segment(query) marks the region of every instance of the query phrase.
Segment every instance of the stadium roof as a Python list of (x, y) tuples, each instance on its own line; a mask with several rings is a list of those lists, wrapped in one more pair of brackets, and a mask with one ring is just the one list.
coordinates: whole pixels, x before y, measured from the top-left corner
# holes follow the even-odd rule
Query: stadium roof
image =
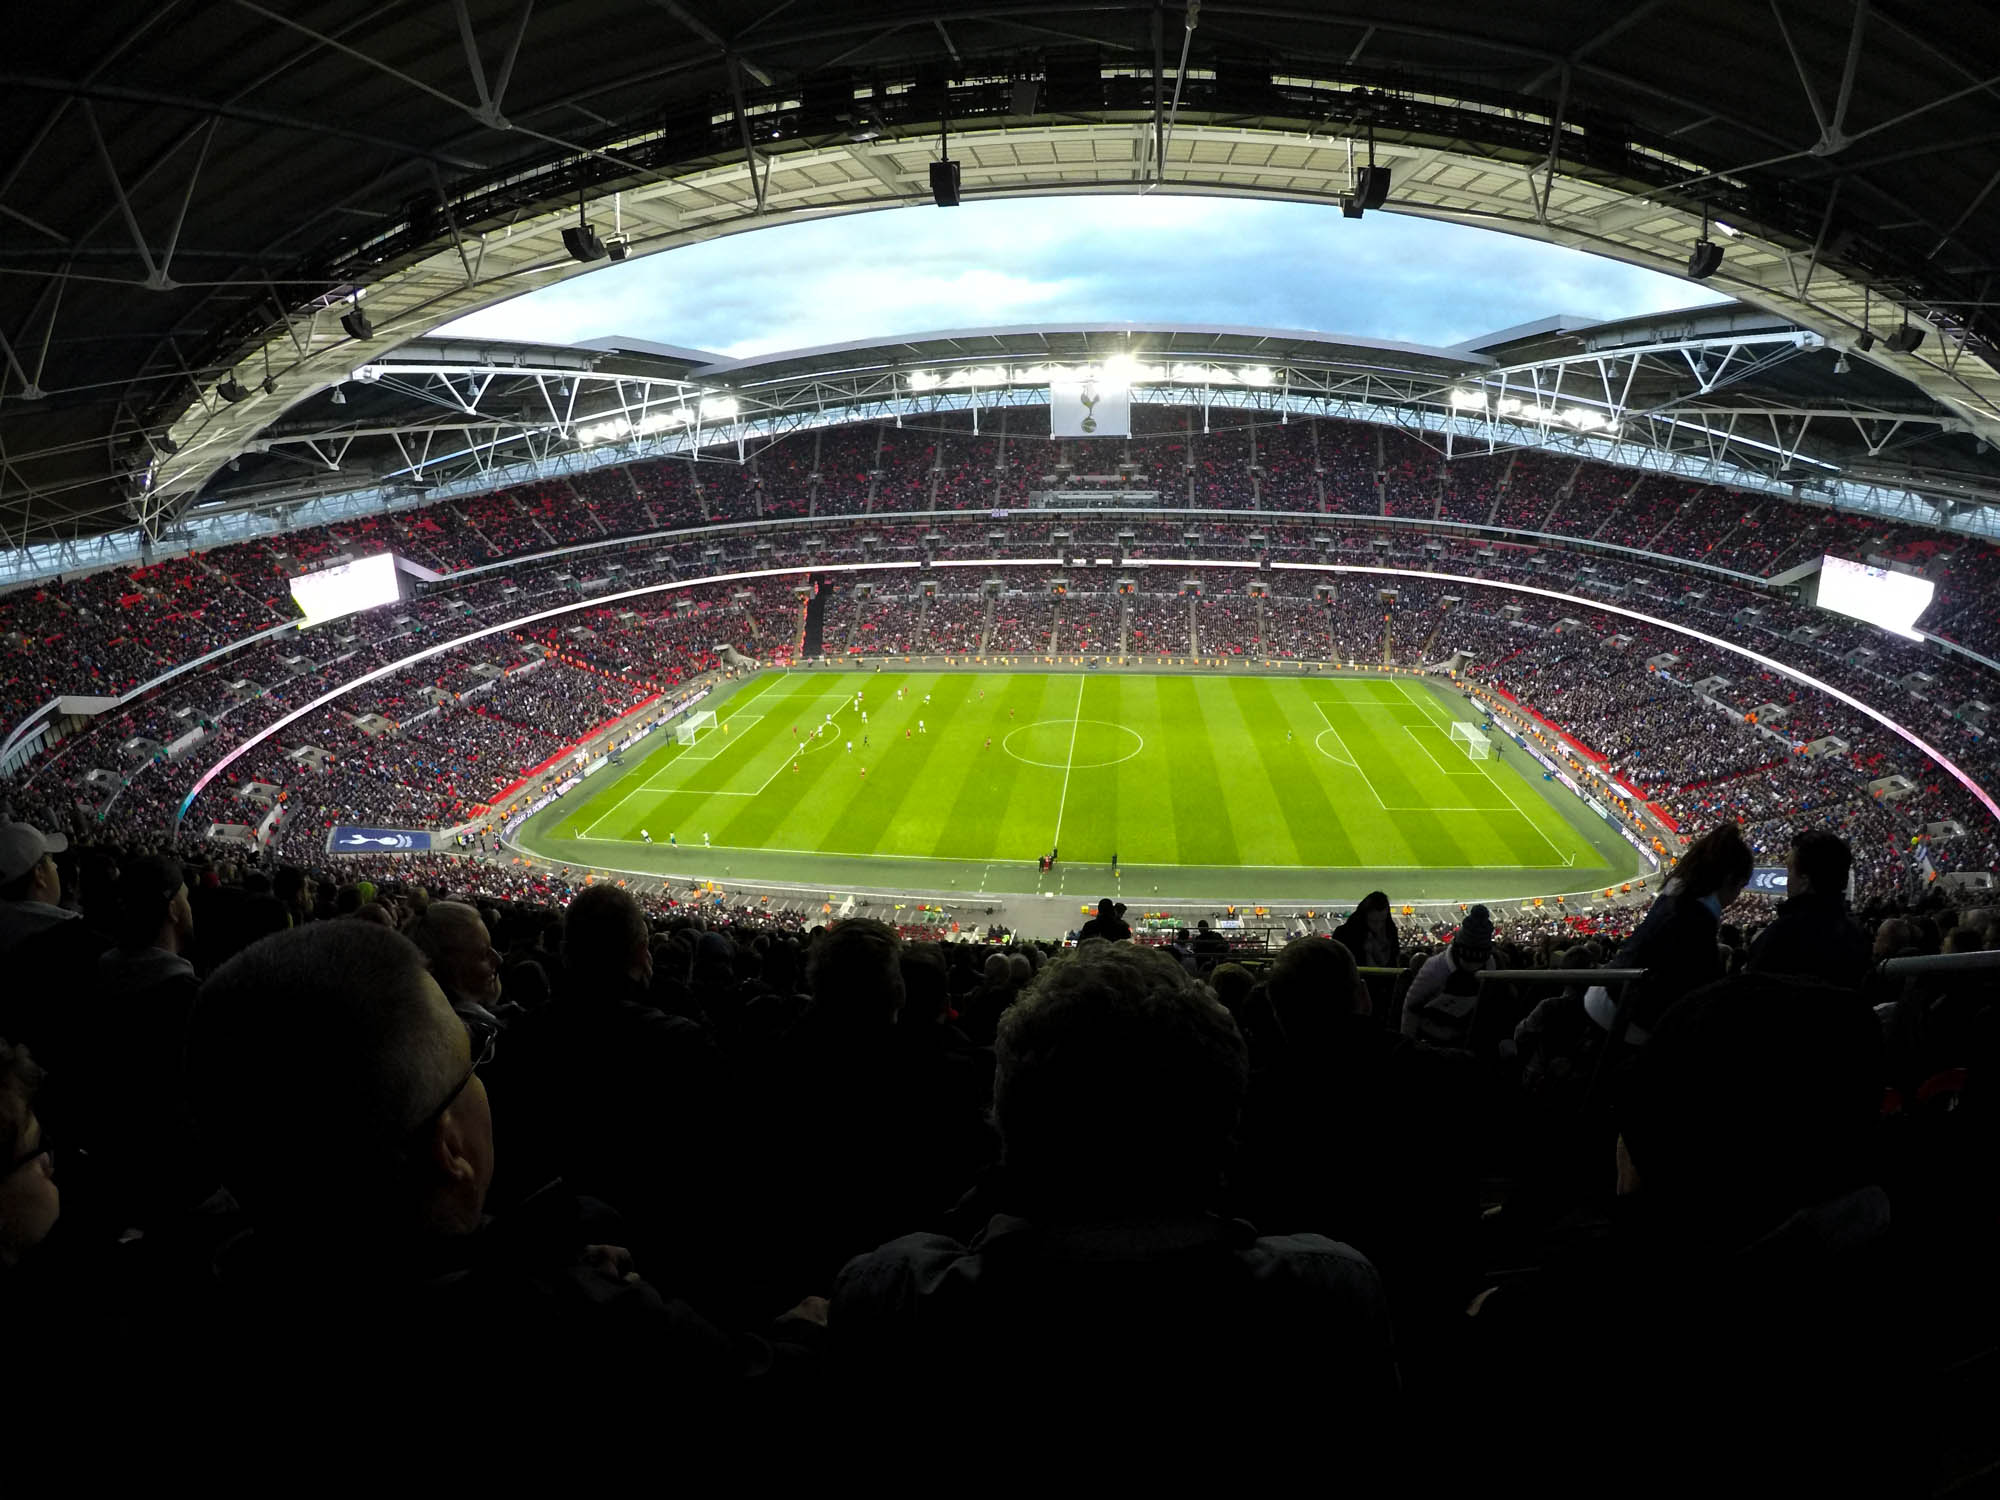
[[(1840, 347), (1875, 333), (1865, 356), (1981, 435), (2000, 438), (2000, 381), (1991, 280), (2000, 258), (1999, 16), (1985, 8), (1863, 3), (1746, 6), (1727, 0), (1555, 0), (1546, 4), (1161, 5), (814, 0), (485, 0), (279, 7), (155, 0), (65, 10), (61, 25), (16, 29), (0, 74), (0, 532), (10, 544), (132, 525), (159, 534), (260, 431), (302, 402), (452, 316), (581, 271), (559, 238), (579, 210), (637, 254), (794, 218), (924, 201), (943, 117), (968, 196), (1167, 190), (1336, 202), (1368, 155), (1390, 169), (1389, 210), (1484, 224), (1677, 272), (1704, 230), (1726, 253), (1710, 284)], [(1908, 321), (1923, 343), (1893, 352), (1886, 337)], [(369, 321), (341, 329), (356, 300)]]
[[(1857, 364), (1837, 375), (1838, 353), (1781, 318), (1726, 306), (1607, 323), (1557, 317), (1443, 348), (1314, 332), (1233, 326), (1108, 323), (963, 329), (732, 359), (615, 336), (572, 348), (469, 339), (416, 339), (261, 430), (230, 472), (219, 476), (185, 520), (369, 490), (387, 504), (412, 487), (463, 493), (643, 456), (736, 461), (797, 430), (867, 419), (931, 428), (991, 425), (999, 408), (1045, 404), (1052, 374), (1091, 366), (1132, 380), (1138, 401), (1202, 406), (1205, 424), (1314, 415), (1397, 425), (1453, 457), (1529, 446), (1775, 493), (1788, 490), (1931, 525), (1954, 519), (1954, 508), (2000, 501), (2000, 458), (1982, 454), (1959, 418), (1892, 373)], [(1963, 527), (1992, 533), (2000, 508), (1959, 515)]]

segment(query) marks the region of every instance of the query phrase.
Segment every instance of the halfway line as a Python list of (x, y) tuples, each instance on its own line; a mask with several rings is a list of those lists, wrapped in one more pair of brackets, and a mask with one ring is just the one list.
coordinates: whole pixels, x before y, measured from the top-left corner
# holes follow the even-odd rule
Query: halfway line
[(1060, 828), (1066, 803), (1067, 787), (1073, 765), (1074, 743), (1080, 723), (1080, 711), (1087, 675), (1079, 675), (1079, 690), (1073, 715), (1072, 734), (1066, 758), (1065, 775), (1059, 800), (1058, 817), (1051, 848), (1059, 849)]

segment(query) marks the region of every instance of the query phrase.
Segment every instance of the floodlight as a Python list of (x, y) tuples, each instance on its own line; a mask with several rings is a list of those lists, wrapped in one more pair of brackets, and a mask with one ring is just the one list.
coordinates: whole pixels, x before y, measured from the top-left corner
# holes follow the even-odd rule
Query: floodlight
[(347, 404), (347, 399), (344, 393), (344, 387), (338, 385), (332, 389), (331, 404)]
[(620, 262), (627, 258), (630, 250), (629, 239), (619, 238), (608, 242), (607, 248), (611, 261)]
[(350, 337), (358, 341), (364, 341), (372, 338), (374, 330), (370, 321), (357, 303), (348, 313), (343, 315), (340, 321), (343, 328)]
[(1687, 262), (1687, 272), (1691, 279), (1702, 280), (1712, 276), (1721, 266), (1724, 256), (1723, 247), (1704, 237), (1695, 242)]
[(959, 206), (961, 193), (961, 165), (958, 161), (943, 160), (930, 163), (930, 183), (935, 205), (941, 207)]
[(1363, 208), (1358, 199), (1351, 195), (1343, 195), (1340, 200), (1343, 216), (1352, 219), (1359, 219), (1363, 217)]
[(609, 253), (605, 245), (587, 224), (566, 227), (562, 232), (562, 238), (569, 255), (578, 262), (587, 263), (606, 258)]
[(1849, 356), (1845, 351), (1838, 356), (1833, 372), (1838, 375), (1844, 375), (1850, 372), (1851, 366)]
[(1923, 329), (1907, 322), (1887, 337), (1886, 346), (1891, 352), (1907, 354), (1915, 351), (1923, 342), (1925, 334)]

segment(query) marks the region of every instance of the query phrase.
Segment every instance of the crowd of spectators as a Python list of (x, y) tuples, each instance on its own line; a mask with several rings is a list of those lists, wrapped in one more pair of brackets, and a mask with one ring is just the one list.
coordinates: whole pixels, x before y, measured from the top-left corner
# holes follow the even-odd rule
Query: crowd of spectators
[[(54, 581), (0, 596), (0, 704), (10, 723), (59, 692), (118, 693), (202, 653), (288, 618), (287, 575), (381, 545), (399, 548), (448, 575), (400, 604), (240, 650), (58, 740), (36, 765), (96, 812), (144, 818), (200, 765), (331, 687), (482, 624), (606, 591), (763, 566), (1047, 552), (1056, 528), (1080, 551), (1125, 546), (1133, 557), (1382, 563), (1568, 589), (1744, 641), (1917, 728), (1983, 783), (2000, 780), (2000, 766), (1975, 712), (1958, 718), (1959, 705), (1993, 698), (1991, 676), (1975, 663), (1673, 564), (1341, 521), (995, 519), (945, 508), (925, 523), (829, 527), (822, 534), (746, 527), (504, 567), (458, 582), (450, 574), (513, 553), (755, 514), (801, 514), (810, 501), (812, 447), (858, 479), (880, 469), (909, 495), (1006, 460), (1009, 473), (1096, 472), (1110, 459), (1236, 487), (1287, 484), (1309, 511), (1323, 482), (1333, 511), (1371, 509), (1378, 452), (1437, 492), (1437, 457), (1410, 436), (1334, 422), (1237, 423), (1202, 432), (1198, 412), (1142, 406), (1135, 438), (1064, 445), (1021, 432), (1025, 413), (1009, 411), (1007, 434), (863, 428), (792, 434), (736, 463), (646, 461), (159, 562)], [(1309, 574), (1278, 574), (1259, 615), (1240, 574), (1221, 573), (1199, 610), (1205, 652), (1380, 661), (1411, 666), (1457, 651), (1667, 802), (1782, 826), (1798, 743), (1833, 735), (1845, 748), (1813, 763), (1814, 816), (1988, 825), (1969, 794), (1864, 715), (1724, 653), (1608, 615), (1535, 601), (1506, 614), (1512, 596), (1475, 589), (1448, 611), (1445, 586), (1338, 579), (1330, 605), (1308, 601)], [(1448, 519), (1466, 519), (1492, 493), (1498, 524), (1549, 527), (1661, 551), (1754, 572), (1779, 568), (1827, 546), (1929, 569), (1944, 582), (1934, 620), (1979, 640), (1994, 581), (1993, 549), (1962, 538), (1530, 453), (1458, 459), (1443, 468)], [(688, 593), (666, 606), (592, 609), (533, 627), (508, 653), (530, 643), (605, 681), (607, 707), (715, 666), (722, 643), (777, 661), (796, 651), (803, 605), (795, 578)], [(1170, 655), (1188, 648), (1188, 607), (1164, 574), (1124, 602), (1069, 596), (1061, 644), (1110, 651), (1124, 628), (1129, 650)], [(905, 650), (977, 651), (986, 641), (987, 601), (957, 597), (914, 607), (878, 604), (867, 622), (827, 636), (834, 651), (879, 635)], [(993, 651), (1045, 650), (1057, 609), (1028, 590), (991, 607)], [(1745, 732), (1684, 690), (1714, 675), (1713, 697), (1738, 715), (1781, 704), (1780, 740)], [(1903, 774), (1916, 785), (1897, 811), (1843, 794), (1841, 775), (1857, 783)], [(167, 762), (115, 750), (135, 739), (168, 746), (198, 730), (199, 742)], [(475, 685), (462, 652), (422, 680), (462, 692)], [(380, 710), (400, 677), (347, 699), (346, 710)], [(1653, 681), (1640, 664), (1661, 650), (1681, 657), (1666, 681)], [(503, 759), (527, 753), (543, 725), (523, 719), (524, 739), (494, 747)], [(83, 774), (109, 765), (127, 779), (122, 789), (82, 785)], [(563, 730), (587, 714), (549, 706)]]
[[(1983, 1383), (2000, 1327), (1991, 1293), (1994, 993), (1977, 975), (1888, 976), (1878, 960), (2000, 947), (2000, 910), (1845, 901), (1849, 846), (1816, 830), (1785, 844), (1791, 894), (1773, 910), (1740, 903), (1754, 855), (1733, 823), (1709, 827), (1634, 928), (1468, 912), (1442, 926), (1401, 918), (1385, 892), (1260, 956), (1206, 928), (1135, 940), (1110, 900), (1079, 943), (932, 943), (864, 918), (813, 925), (438, 857), (350, 861), (189, 858), (7, 820), (0, 832), (0, 1093), (0, 1314), (42, 1383), (127, 1409), (121, 1437), (147, 1450), (227, 1411), (246, 1452), (300, 1429), (418, 1408), (448, 1376), (535, 1398), (506, 1449), (573, 1452), (579, 1431), (616, 1446), (671, 1411), (683, 1458), (782, 1421), (786, 1440), (838, 1459), (918, 1371), (935, 1399), (986, 1412), (1037, 1398), (996, 1465), (1116, 1460), (1127, 1473), (1239, 1463), (1247, 1430), (1265, 1458), (1328, 1464), (1367, 1490), (1464, 1488), (1530, 1467), (1541, 1491), (1683, 1494), (1717, 1482), (1818, 1492), (1941, 1492), (1994, 1462)], [(923, 1471), (963, 1444), (962, 1424), (926, 1416), (867, 1454), (874, 1472)], [(1671, 1439), (1633, 1454), (1634, 1424), (1672, 1423)], [(1631, 985), (1593, 983), (1599, 966), (1643, 969)]]

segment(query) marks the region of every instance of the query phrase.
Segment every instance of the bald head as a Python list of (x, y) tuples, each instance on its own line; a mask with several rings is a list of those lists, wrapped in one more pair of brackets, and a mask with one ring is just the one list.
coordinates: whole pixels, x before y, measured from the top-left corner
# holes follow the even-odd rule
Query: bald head
[(470, 1074), (471, 1041), (411, 942), (385, 927), (338, 920), (277, 933), (252, 945), (222, 966), (203, 986), (186, 1041), (189, 1088), (197, 1122), (222, 1166), (226, 1185), (247, 1207), (376, 1213), (425, 1211), (438, 1193), (482, 1199), (491, 1168), (490, 1128), (482, 1089)]
[(500, 998), (499, 966), (485, 922), (475, 908), (463, 902), (436, 902), (406, 927), (407, 936), (419, 947), (430, 970), (455, 1006), (470, 1004), (491, 1008)]

